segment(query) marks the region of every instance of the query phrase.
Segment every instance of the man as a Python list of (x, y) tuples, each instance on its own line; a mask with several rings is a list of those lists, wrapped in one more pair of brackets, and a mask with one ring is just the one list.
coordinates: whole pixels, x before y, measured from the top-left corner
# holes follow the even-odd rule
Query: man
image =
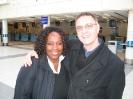
[[(69, 52), (68, 56), (69, 62), (69, 68), (71, 80), (68, 95), (68, 99), (122, 99), (122, 96), (125, 85), (125, 81), (124, 64), (116, 55), (111, 52), (100, 38), (98, 38), (99, 29), (100, 27), (97, 19), (96, 16), (90, 13), (80, 13), (75, 20), (76, 31), (78, 36), (79, 40), (71, 41), (69, 41)], [(33, 53), (33, 56), (35, 56), (35, 53)], [(32, 55), (31, 52), (30, 55)]]

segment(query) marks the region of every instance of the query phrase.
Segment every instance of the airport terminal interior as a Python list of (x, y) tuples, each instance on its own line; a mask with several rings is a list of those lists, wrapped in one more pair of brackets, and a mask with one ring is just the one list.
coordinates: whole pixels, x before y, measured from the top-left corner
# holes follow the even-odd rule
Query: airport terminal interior
[[(127, 34), (129, 28), (128, 26), (132, 27), (130, 26), (133, 24), (129, 24), (129, 21), (133, 21), (133, 11), (132, 9), (131, 19), (129, 19), (129, 10), (127, 9), (122, 9), (118, 10), (112, 9), (111, 10), (97, 11), (90, 10), (84, 11), (85, 10), (75, 12), (71, 11), (72, 12), (66, 12), (68, 11), (62, 13), (58, 12), (56, 13), (50, 12), (52, 13), (44, 15), (46, 14), (25, 15), (17, 17), (11, 17), (5, 19), (7, 19), (5, 22), (4, 17), (6, 16), (0, 17), (0, 99), (13, 99), (15, 83), (16, 83), (16, 78), (19, 71), (21, 67), (24, 63), (26, 54), (32, 50), (33, 50), (34, 46), (34, 42), (35, 42), (38, 35), (41, 31), (43, 28), (44, 24), (45, 24), (62, 28), (65, 31), (66, 37), (69, 40), (74, 39), (78, 39), (76, 35), (75, 26), (75, 22), (74, 20), (77, 15), (81, 12), (90, 12), (97, 15), (97, 17), (99, 21), (100, 26), (99, 37), (103, 37), (105, 42), (105, 43), (112, 52), (118, 56), (121, 60), (125, 62), (125, 63), (126, 84), (123, 95), (123, 99), (133, 99), (133, 93), (132, 95), (133, 87), (133, 64), (126, 61), (126, 57), (128, 57), (126, 54), (128, 45), (127, 38), (128, 40), (127, 35), (133, 37), (132, 33)], [(7, 28), (6, 39), (4, 36), (3, 29), (3, 25), (6, 21), (7, 23)], [(3, 6), (8, 6), (6, 2), (2, 4), (0, 0), (0, 12), (5, 10), (1, 10), (4, 8)], [(130, 44), (131, 53), (127, 54), (132, 57), (130, 58), (132, 59), (133, 44)], [(58, 3), (64, 1), (62, 0), (56, 0), (52, 3)], [(51, 3), (52, 1), (45, 0), (43, 1), (47, 1), (47, 4)], [(38, 1), (42, 2), (43, 0), (29, 0), (32, 1)], [(74, 0), (66, 0), (67, 2), (72, 1), (76, 1)], [(133, 29), (131, 29), (131, 30), (133, 34)], [(16, 1), (18, 0), (13, 0)]]

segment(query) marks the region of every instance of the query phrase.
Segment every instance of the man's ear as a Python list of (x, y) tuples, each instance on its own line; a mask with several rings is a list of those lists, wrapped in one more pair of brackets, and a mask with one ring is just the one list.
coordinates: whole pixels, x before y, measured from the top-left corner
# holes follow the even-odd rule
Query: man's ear
[(97, 24), (97, 32), (99, 35), (100, 27), (99, 23), (97, 23)]

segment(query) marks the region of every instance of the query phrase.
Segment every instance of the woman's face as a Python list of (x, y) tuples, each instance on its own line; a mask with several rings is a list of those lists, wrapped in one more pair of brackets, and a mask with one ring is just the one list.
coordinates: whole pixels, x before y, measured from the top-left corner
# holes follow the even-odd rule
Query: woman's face
[(58, 60), (60, 55), (62, 54), (63, 50), (63, 44), (61, 36), (56, 32), (52, 32), (48, 35), (47, 40), (46, 49), (46, 53), (49, 58), (51, 61)]

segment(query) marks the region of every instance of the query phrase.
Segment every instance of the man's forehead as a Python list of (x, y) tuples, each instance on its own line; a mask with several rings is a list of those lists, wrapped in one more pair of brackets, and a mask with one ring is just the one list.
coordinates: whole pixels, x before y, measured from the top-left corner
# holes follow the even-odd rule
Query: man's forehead
[(83, 16), (79, 18), (76, 22), (76, 24), (86, 24), (84, 23), (88, 24), (86, 23), (90, 24), (94, 23), (92, 24), (96, 23), (96, 22), (93, 17), (89, 16)]
[(90, 20), (95, 21), (95, 19), (91, 16), (82, 16), (78, 18), (77, 21), (81, 20), (85, 20), (92, 21)]

